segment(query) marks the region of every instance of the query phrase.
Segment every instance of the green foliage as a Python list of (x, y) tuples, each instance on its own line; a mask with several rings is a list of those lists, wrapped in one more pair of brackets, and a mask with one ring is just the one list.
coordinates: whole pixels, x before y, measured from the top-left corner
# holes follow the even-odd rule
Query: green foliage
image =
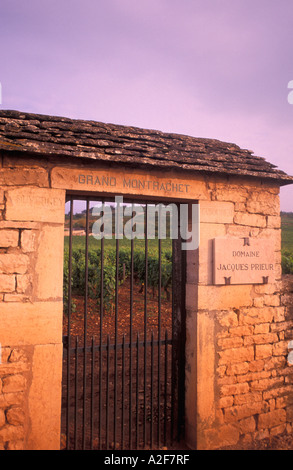
[(283, 251), (282, 254), (282, 270), (283, 274), (293, 274), (293, 253), (291, 253), (288, 251)]
[[(112, 311), (115, 298), (116, 276), (116, 247), (112, 240), (106, 241), (104, 252), (103, 287), (103, 305), (106, 312)], [(88, 295), (90, 299), (96, 299), (100, 304), (101, 296), (101, 249), (97, 245), (97, 240), (89, 242), (88, 261), (88, 273), (87, 277)], [(72, 276), (71, 281), (72, 295), (84, 295), (86, 287), (86, 275), (85, 248), (80, 241), (84, 237), (74, 237), (80, 240), (74, 240), (72, 252)], [(129, 243), (121, 240), (119, 251), (118, 278), (119, 284), (123, 283), (129, 276), (131, 271), (131, 248)], [(171, 245), (166, 242), (161, 259), (161, 276), (162, 286), (169, 298), (169, 294), (168, 287), (171, 286), (172, 276), (172, 254)], [(152, 243), (148, 253), (148, 286), (153, 288), (153, 293), (158, 286), (159, 282), (159, 259), (157, 246)], [(134, 276), (135, 280), (140, 282), (142, 290), (145, 283), (145, 252), (143, 243), (137, 243), (135, 248), (133, 261), (134, 267)], [(68, 245), (65, 247), (64, 266), (64, 307), (66, 312), (68, 308), (68, 289), (69, 275), (68, 271), (69, 261), (69, 250)]]
[(293, 213), (287, 213), (281, 212), (282, 248), (282, 270), (283, 274), (293, 274)]

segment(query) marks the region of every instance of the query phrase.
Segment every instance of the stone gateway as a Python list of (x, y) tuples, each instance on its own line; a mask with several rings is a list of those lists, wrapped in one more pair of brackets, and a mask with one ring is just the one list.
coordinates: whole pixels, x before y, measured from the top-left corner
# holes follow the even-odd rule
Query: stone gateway
[(292, 312), (282, 292), (280, 207), (279, 200), (280, 186), (293, 183), (293, 178), (265, 160), (231, 143), (103, 123), (9, 111), (0, 111), (0, 337), (1, 349), (0, 380), (0, 450), (43, 450), (60, 449), (63, 341), (63, 268), (65, 203), (68, 197), (114, 197), (119, 194), (130, 200), (200, 205), (199, 248), (189, 251), (182, 277), (184, 281), (184, 334), (182, 338), (184, 349), (184, 414), (185, 442), (192, 449), (216, 449), (293, 431), (292, 391), (293, 371), (291, 364), (287, 362), (288, 344), (293, 338)]

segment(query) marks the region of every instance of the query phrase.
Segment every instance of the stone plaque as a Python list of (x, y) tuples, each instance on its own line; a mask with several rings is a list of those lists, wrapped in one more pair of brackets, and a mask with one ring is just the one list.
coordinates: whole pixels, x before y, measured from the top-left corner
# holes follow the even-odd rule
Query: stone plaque
[(213, 242), (213, 279), (215, 285), (244, 284), (263, 284), (275, 282), (275, 262), (274, 245), (269, 239), (235, 238), (215, 238)]
[(175, 173), (167, 171), (159, 175), (152, 173), (136, 172), (124, 169), (117, 170), (113, 168), (109, 169), (90, 170), (82, 169), (74, 169), (55, 167), (51, 173), (51, 183), (53, 188), (61, 189), (85, 191), (93, 191), (99, 193), (103, 193), (131, 195), (142, 195), (169, 198), (176, 198), (193, 200), (195, 199), (206, 200), (208, 197), (205, 181), (198, 181), (194, 182), (190, 176), (183, 179)]

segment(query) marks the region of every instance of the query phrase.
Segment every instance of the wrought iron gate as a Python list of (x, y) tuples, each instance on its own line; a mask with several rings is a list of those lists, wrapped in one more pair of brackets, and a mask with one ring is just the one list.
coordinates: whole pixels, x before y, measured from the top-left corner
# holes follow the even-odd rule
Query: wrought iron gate
[[(69, 450), (78, 449), (153, 449), (172, 445), (184, 436), (184, 364), (185, 330), (184, 298), (185, 286), (185, 252), (181, 251), (180, 236), (176, 239), (164, 241), (158, 235), (160, 228), (157, 222), (155, 239), (148, 239), (148, 204), (143, 204), (144, 218), (144, 240), (128, 240), (118, 239), (109, 241), (103, 237), (99, 240), (92, 236), (93, 212), (91, 207), (94, 203), (103, 208), (108, 204), (115, 214), (115, 205), (110, 199), (94, 201), (90, 198), (82, 198), (85, 208), (81, 214), (84, 218), (84, 223), (78, 215), (78, 207), (81, 203), (76, 196), (68, 196), (67, 233), (65, 245), (64, 282), (64, 306), (62, 427), (62, 448)], [(125, 201), (134, 210), (135, 201)]]

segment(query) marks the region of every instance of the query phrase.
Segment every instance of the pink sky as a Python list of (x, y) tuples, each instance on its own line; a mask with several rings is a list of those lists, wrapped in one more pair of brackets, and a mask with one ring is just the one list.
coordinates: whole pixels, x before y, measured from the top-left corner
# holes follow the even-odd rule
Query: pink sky
[[(293, 106), (288, 103), (288, 84), (293, 78), (293, 0), (55, 0), (0, 0), (0, 81), (2, 85), (2, 101), (1, 108), (109, 122), (191, 135), (197, 137), (207, 137), (235, 143), (256, 153), (293, 176)], [(281, 189), (281, 210), (293, 211), (293, 185)]]

